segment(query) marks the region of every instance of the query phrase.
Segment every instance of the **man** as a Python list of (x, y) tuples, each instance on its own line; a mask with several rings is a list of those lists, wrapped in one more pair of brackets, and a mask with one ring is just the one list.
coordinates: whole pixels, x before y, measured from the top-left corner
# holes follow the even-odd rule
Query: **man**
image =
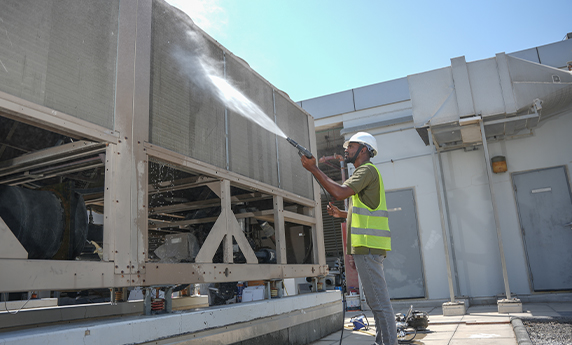
[(383, 182), (378, 169), (370, 162), (370, 158), (377, 154), (377, 141), (370, 133), (358, 132), (344, 143), (346, 163), (352, 163), (356, 168), (352, 176), (341, 185), (335, 182), (325, 175), (318, 167), (314, 158), (301, 157), (304, 168), (311, 172), (334, 199), (341, 200), (352, 197), (348, 212), (341, 210), (332, 204), (328, 205), (328, 214), (338, 218), (347, 218), (347, 243), (348, 253), (352, 255), (357, 269), (368, 304), (374, 315), (376, 327), (376, 345), (397, 345), (397, 334), (394, 311), (391, 305), (384, 274), (382, 263), (386, 255), (386, 251), (391, 250), (390, 233), (387, 221), (388, 217)]

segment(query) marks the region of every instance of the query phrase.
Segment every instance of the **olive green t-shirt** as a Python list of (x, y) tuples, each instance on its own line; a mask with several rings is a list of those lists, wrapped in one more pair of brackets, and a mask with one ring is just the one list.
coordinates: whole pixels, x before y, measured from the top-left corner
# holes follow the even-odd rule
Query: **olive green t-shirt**
[[(379, 175), (374, 167), (364, 163), (357, 168), (349, 179), (342, 184), (351, 188), (358, 196), (361, 201), (370, 208), (376, 209), (380, 202), (380, 186)], [(352, 254), (369, 254), (386, 255), (386, 251), (382, 249), (372, 249), (365, 247), (351, 247), (351, 229), (352, 203), (352, 199), (349, 197), (349, 207), (346, 226), (347, 249), (347, 253)]]

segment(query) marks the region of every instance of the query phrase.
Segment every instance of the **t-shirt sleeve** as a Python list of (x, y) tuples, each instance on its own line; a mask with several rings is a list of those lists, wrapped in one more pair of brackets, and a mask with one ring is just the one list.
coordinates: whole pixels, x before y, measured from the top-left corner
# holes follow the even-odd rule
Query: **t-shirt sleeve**
[(349, 187), (353, 190), (355, 194), (359, 194), (361, 191), (367, 187), (374, 177), (370, 169), (367, 169), (365, 165), (364, 167), (360, 167), (355, 170), (351, 177), (343, 183), (345, 185)]

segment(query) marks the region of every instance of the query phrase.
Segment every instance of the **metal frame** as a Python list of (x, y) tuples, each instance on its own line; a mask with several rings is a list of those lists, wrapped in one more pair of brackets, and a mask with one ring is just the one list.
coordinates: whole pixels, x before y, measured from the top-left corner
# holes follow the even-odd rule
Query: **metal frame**
[[(103, 262), (79, 261), (37, 260), (0, 258), (0, 292), (40, 290), (78, 290), (82, 289), (215, 282), (229, 282), (243, 280), (262, 280), (324, 276), (328, 273), (321, 220), (320, 187), (314, 180), (314, 201), (303, 197), (154, 145), (149, 143), (149, 108), (152, 0), (120, 0), (119, 18), (115, 119), (114, 131), (7, 94), (0, 92), (0, 112), (10, 118), (52, 131), (105, 144), (105, 154), (104, 229)], [(199, 257), (201, 262), (191, 263), (159, 264), (148, 261), (148, 197), (150, 192), (148, 182), (149, 158), (156, 158), (185, 170), (211, 177), (209, 182), (220, 185), (222, 211)], [(273, 211), (251, 215), (267, 219), (275, 223), (277, 246), (277, 264), (259, 264), (254, 255), (248, 251), (237, 227), (236, 216), (231, 212), (230, 185), (268, 194), (273, 200)], [(285, 221), (311, 227), (313, 245), (313, 264), (288, 264), (286, 257)], [(247, 264), (232, 264), (232, 235), (236, 239), (247, 257)], [(225, 242), (224, 263), (212, 263), (208, 256), (218, 247), (220, 240)], [(313, 119), (308, 115), (311, 151), (316, 151)], [(303, 214), (284, 210), (284, 201), (296, 203), (303, 209)], [(93, 144), (102, 150), (100, 144)]]

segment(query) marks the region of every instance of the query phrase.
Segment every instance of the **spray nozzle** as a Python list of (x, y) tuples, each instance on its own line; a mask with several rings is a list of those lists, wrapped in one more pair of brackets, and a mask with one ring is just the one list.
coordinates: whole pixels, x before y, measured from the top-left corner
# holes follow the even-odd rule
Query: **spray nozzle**
[(295, 142), (294, 140), (288, 137), (286, 140), (297, 149), (298, 149), (298, 153), (300, 156), (304, 155), (308, 158), (312, 158), (313, 156), (311, 152), (309, 150)]

